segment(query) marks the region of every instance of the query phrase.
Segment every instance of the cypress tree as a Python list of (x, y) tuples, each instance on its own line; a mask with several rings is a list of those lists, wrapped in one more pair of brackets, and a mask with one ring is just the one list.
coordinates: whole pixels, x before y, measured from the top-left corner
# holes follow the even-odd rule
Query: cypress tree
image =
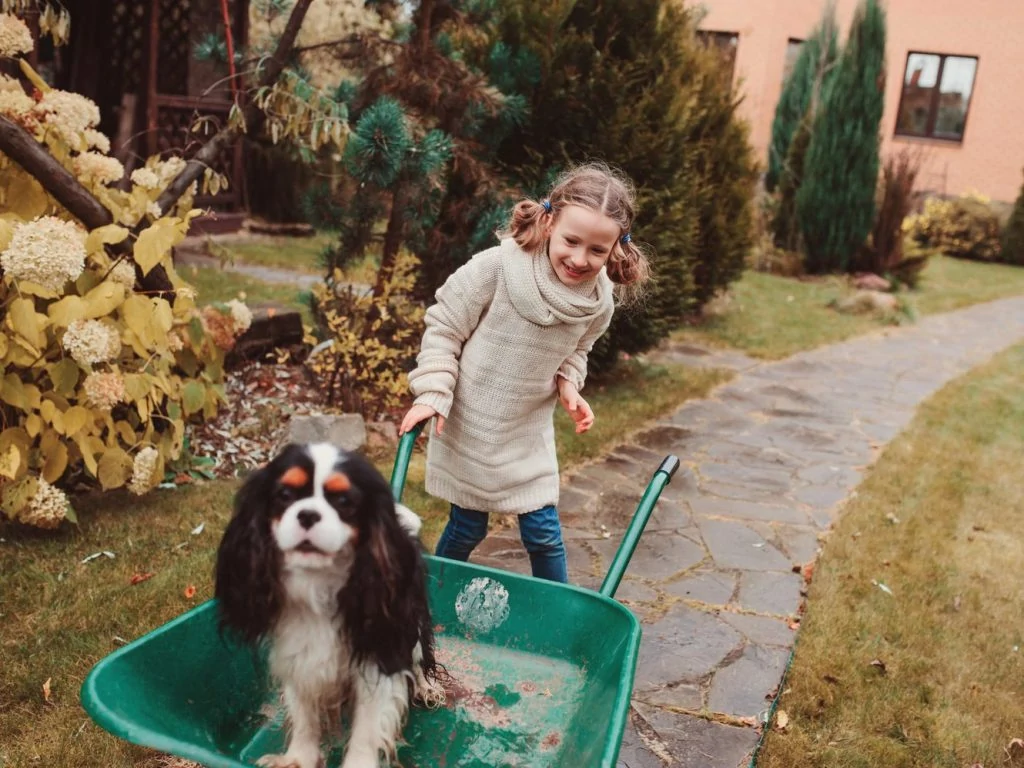
[(846, 270), (872, 228), (879, 168), (879, 129), (884, 101), (886, 24), (884, 13), (877, 0), (862, 0), (855, 14), (847, 42), (833, 75), (823, 88), (821, 103), (815, 114), (801, 185), (796, 196), (796, 209), (806, 251), (806, 267), (809, 272), (818, 273)]
[(1005, 227), (1002, 240), (1002, 260), (1008, 263), (1019, 265), (1024, 265), (1024, 184), (1021, 189), (1008, 222)]
[(819, 23), (803, 44), (789, 76), (786, 80), (777, 105), (773, 121), (765, 185), (769, 193), (783, 182), (783, 174), (793, 138), (809, 108), (815, 89), (820, 87), (821, 81), (830, 70), (838, 55), (838, 33), (833, 5), (828, 4)]

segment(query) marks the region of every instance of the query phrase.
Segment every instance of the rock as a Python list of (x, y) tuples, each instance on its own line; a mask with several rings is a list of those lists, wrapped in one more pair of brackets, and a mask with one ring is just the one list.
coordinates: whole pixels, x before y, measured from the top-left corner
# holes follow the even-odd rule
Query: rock
[(891, 285), (889, 281), (879, 275), (872, 273), (863, 273), (853, 276), (853, 286), (860, 290), (879, 291), (885, 292), (891, 290)]
[(898, 299), (893, 294), (872, 290), (862, 290), (850, 296), (836, 300), (832, 305), (840, 312), (854, 314), (864, 314), (872, 312), (894, 312), (898, 306)]
[(394, 422), (388, 421), (375, 421), (366, 424), (367, 436), (367, 443), (369, 448), (387, 448), (396, 445), (398, 441), (398, 433), (397, 426)]
[(326, 442), (348, 451), (359, 450), (367, 443), (367, 431), (363, 416), (356, 414), (317, 414), (308, 416), (296, 416), (291, 419), (285, 438), (285, 442), (307, 443)]

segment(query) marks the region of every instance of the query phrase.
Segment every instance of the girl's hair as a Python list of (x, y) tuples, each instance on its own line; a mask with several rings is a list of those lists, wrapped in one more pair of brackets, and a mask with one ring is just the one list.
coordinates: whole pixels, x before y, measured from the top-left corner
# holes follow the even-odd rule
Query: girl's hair
[(571, 168), (559, 176), (545, 201), (521, 200), (514, 208), (509, 226), (500, 236), (511, 236), (521, 248), (529, 253), (540, 253), (546, 246), (545, 226), (567, 206), (575, 205), (587, 208), (609, 217), (620, 227), (620, 234), (606, 264), (607, 274), (615, 284), (631, 287), (633, 293), (650, 278), (649, 260), (644, 248), (633, 240), (630, 230), (635, 218), (635, 190), (627, 177), (603, 163), (593, 162)]

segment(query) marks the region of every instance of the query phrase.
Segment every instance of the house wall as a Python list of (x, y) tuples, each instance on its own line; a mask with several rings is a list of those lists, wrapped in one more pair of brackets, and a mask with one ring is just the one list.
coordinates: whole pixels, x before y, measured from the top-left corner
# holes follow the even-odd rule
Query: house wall
[[(883, 156), (902, 147), (919, 147), (924, 154), (919, 187), (952, 196), (974, 188), (996, 200), (1013, 201), (1021, 187), (1024, 153), (1024, 89), (1010, 85), (1020, 69), (1024, 47), (1024, 0), (890, 0), (886, 5), (888, 38), (885, 107), (881, 128)], [(751, 125), (751, 141), (765, 163), (772, 121), (782, 85), (786, 49), (789, 38), (806, 38), (818, 21), (824, 4), (819, 0), (701, 0), (707, 12), (700, 24), (701, 30), (739, 33), (734, 85), (743, 96), (741, 112)], [(979, 59), (962, 142), (902, 137), (894, 134), (908, 51), (974, 56)], [(836, 0), (836, 14), (843, 43), (858, 0)]]

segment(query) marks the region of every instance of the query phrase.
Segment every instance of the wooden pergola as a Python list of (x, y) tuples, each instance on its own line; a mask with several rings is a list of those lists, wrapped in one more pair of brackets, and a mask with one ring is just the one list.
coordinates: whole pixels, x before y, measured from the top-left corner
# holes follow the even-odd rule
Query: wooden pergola
[[(47, 36), (40, 39), (31, 61), (54, 86), (84, 94), (99, 105), (102, 117), (100, 128), (111, 140), (112, 150), (130, 171), (152, 154), (175, 152), (189, 156), (225, 121), (234, 100), (227, 65), (224, 61), (200, 61), (194, 54), (197, 45), (215, 35), (225, 40), (222, 6), (220, 0), (63, 0), (73, 19), (69, 44), (56, 50)], [(241, 142), (237, 142), (215, 162), (215, 169), (231, 178), (231, 187), (215, 196), (197, 197), (197, 204), (225, 214), (241, 214), (245, 207), (243, 162)], [(227, 0), (235, 51), (245, 46), (248, 29), (248, 0)], [(201, 117), (211, 133), (191, 131)], [(235, 217), (229, 215), (219, 217), (226, 222)]]

